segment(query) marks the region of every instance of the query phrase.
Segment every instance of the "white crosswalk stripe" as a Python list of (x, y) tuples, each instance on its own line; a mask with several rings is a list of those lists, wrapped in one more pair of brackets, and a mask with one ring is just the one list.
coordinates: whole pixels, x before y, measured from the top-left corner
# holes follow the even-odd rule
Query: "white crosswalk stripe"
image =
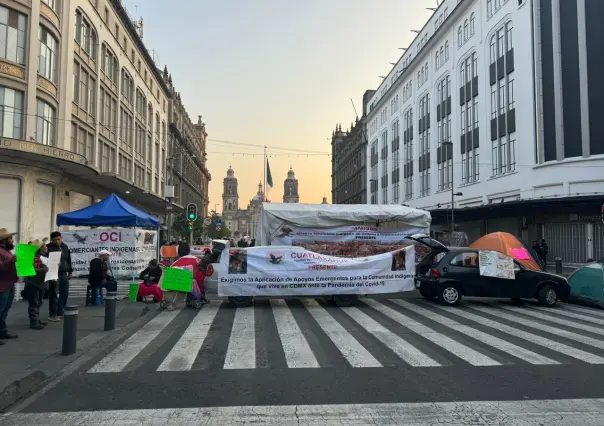
[(587, 314), (599, 317), (604, 317), (604, 310), (578, 306), (572, 305), (565, 305), (563, 309), (573, 311), (579, 313)]
[(160, 312), (147, 324), (112, 350), (88, 369), (88, 373), (116, 373), (143, 368), (147, 371), (178, 372), (212, 369), (236, 370), (298, 368), (329, 368), (339, 364), (352, 368), (386, 368), (394, 365), (415, 368), (455, 365), (496, 368), (501, 365), (524, 363), (535, 365), (552, 365), (567, 363), (604, 364), (604, 333), (598, 326), (599, 318), (586, 308), (577, 311), (566, 305), (556, 309), (539, 309), (532, 305), (520, 307), (498, 302), (486, 303), (467, 301), (460, 307), (449, 307), (421, 299), (394, 299), (386, 301), (367, 298), (354, 307), (340, 308), (312, 299), (275, 299), (244, 308), (233, 308), (220, 301), (214, 301), (198, 312), (187, 310)]

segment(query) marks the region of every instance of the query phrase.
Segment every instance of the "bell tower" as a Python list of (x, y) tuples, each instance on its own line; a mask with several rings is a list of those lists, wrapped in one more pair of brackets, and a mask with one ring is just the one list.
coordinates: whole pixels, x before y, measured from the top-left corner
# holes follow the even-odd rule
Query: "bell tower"
[(227, 171), (227, 175), (223, 181), (223, 189), (222, 200), (223, 216), (231, 214), (238, 210), (238, 183), (237, 179), (234, 175), (233, 170), (230, 165)]
[(299, 203), (298, 185), (298, 181), (295, 176), (294, 170), (290, 167), (287, 178), (284, 182), (284, 190), (283, 203)]

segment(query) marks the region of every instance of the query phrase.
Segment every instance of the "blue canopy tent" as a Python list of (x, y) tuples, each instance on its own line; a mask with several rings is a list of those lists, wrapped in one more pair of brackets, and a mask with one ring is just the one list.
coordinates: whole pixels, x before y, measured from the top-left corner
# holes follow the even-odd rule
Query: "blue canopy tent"
[(159, 228), (160, 224), (159, 218), (150, 215), (140, 210), (129, 204), (113, 193), (100, 202), (79, 210), (74, 211), (57, 215), (56, 226), (83, 226), (96, 227), (100, 226), (123, 227)]

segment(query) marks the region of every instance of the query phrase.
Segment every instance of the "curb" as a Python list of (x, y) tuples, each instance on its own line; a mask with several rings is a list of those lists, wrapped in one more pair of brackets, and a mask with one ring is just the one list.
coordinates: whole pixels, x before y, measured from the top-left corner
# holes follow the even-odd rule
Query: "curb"
[(6, 388), (0, 390), (0, 413), (6, 408), (33, 392), (39, 385), (48, 379), (48, 376), (40, 370), (36, 370), (25, 376), (10, 383)]
[[(133, 321), (118, 330), (107, 332), (109, 334), (88, 345), (84, 345), (85, 349), (80, 352), (76, 352), (75, 357), (59, 370), (49, 376), (40, 370), (36, 370), (25, 377), (17, 380), (12, 383), (5, 388), (0, 390), (0, 413), (8, 412), (7, 409), (18, 404), (11, 412), (18, 412), (31, 402), (55, 386), (66, 377), (76, 371), (84, 364), (88, 362), (100, 353), (101, 349), (105, 349), (121, 339), (125, 336), (143, 326), (147, 321), (159, 312), (159, 310), (152, 310), (144, 306), (140, 316)], [(59, 351), (54, 354), (60, 354)]]

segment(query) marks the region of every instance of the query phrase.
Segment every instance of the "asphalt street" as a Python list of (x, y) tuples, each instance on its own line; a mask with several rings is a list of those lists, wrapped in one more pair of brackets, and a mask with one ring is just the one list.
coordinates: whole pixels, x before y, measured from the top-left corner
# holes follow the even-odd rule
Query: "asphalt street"
[[(392, 417), (402, 409), (400, 404), (455, 403), (462, 401), (492, 401), (517, 401), (604, 398), (604, 326), (604, 311), (581, 306), (565, 305), (548, 310), (528, 301), (518, 306), (507, 301), (466, 300), (460, 307), (449, 308), (417, 297), (394, 299), (367, 298), (350, 308), (339, 308), (314, 299), (262, 300), (247, 308), (233, 308), (216, 300), (199, 310), (188, 309), (161, 312), (134, 334), (106, 349), (75, 373), (68, 376), (50, 391), (23, 407), (23, 413), (109, 412), (115, 410), (188, 409), (179, 412), (194, 416), (189, 409), (225, 407), (267, 406), (271, 407), (333, 405), (354, 407), (363, 404), (390, 404)], [(0, 420), (0, 425), (9, 425), (10, 416)], [(287, 424), (284, 418), (274, 424)], [(32, 424), (21, 418), (20, 424)]]

